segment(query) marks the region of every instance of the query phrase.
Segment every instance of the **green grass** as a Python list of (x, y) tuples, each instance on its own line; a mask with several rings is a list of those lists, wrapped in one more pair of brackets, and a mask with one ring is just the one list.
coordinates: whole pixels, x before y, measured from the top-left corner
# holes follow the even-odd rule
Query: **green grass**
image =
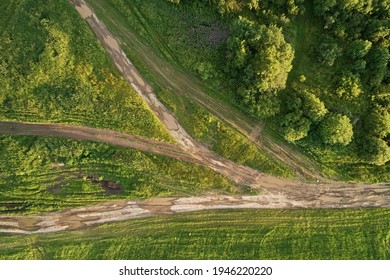
[(386, 259), (390, 259), (390, 209), (369, 209), (364, 210), (266, 210), (212, 211), (144, 219), (108, 224), (92, 228), (51, 234), (17, 235), (1, 235), (0, 259)]
[(287, 177), (291, 178), (295, 175), (293, 170), (286, 165), (275, 159), (268, 153), (260, 149), (254, 144), (249, 141), (246, 137), (234, 130), (200, 107), (191, 102), (187, 106), (187, 115), (191, 117), (191, 123), (184, 122), (183, 125), (194, 138), (202, 141), (214, 151), (223, 157), (231, 160), (239, 164), (245, 165), (267, 173), (282, 177)]
[[(212, 132), (205, 132), (204, 125), (196, 121), (194, 98), (195, 92), (201, 90), (243, 116), (250, 123), (255, 124), (256, 120), (246, 117), (235, 96), (234, 92), (227, 86), (228, 82), (223, 73), (225, 58), (225, 40), (210, 45), (207, 40), (215, 28), (229, 28), (232, 15), (221, 16), (208, 4), (199, 4), (189, 1), (184, 1), (178, 6), (167, 1), (145, 0), (127, 1), (98, 0), (89, 2), (98, 15), (121, 40), (129, 57), (155, 89), (160, 99), (176, 114), (183, 125), (195, 138), (209, 143), (218, 138)], [(289, 22), (283, 24), (286, 39), (295, 48), (295, 57), (292, 71), (289, 75), (287, 89), (281, 92), (281, 98), (291, 93), (293, 87), (298, 87), (314, 94), (322, 100), (330, 111), (345, 114), (353, 121), (363, 117), (369, 107), (371, 94), (363, 94), (354, 100), (340, 99), (335, 93), (344, 66), (349, 64), (344, 57), (339, 57), (332, 68), (317, 61), (316, 49), (321, 42), (321, 37), (326, 33), (319, 18), (313, 15), (313, 1), (304, 1), (305, 13), (290, 18)], [(363, 162), (360, 157), (358, 148), (353, 144), (344, 149), (336, 147), (324, 147), (316, 135), (316, 127), (312, 126), (311, 137), (289, 146), (290, 150), (298, 155), (307, 169), (311, 169), (311, 163), (304, 160), (302, 154), (317, 161), (318, 165), (317, 171), (326, 177), (347, 180), (375, 182), (388, 181), (388, 166), (375, 167)], [(265, 137), (277, 142), (281, 140), (280, 122), (268, 119), (268, 124), (262, 132)], [(247, 159), (244, 163), (265, 172), (280, 175), (282, 169), (285, 176), (291, 176), (292, 172), (282, 163), (278, 163), (278, 169), (259, 167), (247, 163), (251, 160)], [(237, 155), (233, 150), (229, 153), (221, 153), (224, 144), (216, 142), (210, 146), (215, 151), (236, 161)], [(266, 15), (258, 19), (247, 10), (245, 15), (259, 21), (269, 21)], [(222, 117), (220, 123), (235, 134), (235, 130), (226, 125)], [(341, 48), (347, 48), (346, 42), (338, 42)], [(301, 75), (307, 77), (305, 82), (298, 82)], [(204, 132), (201, 138), (197, 138), (199, 130)], [(262, 157), (271, 158), (265, 153), (261, 151)], [(355, 127), (356, 132), (360, 129), (359, 123)], [(194, 33), (194, 29), (203, 32)], [(245, 141), (245, 137), (234, 135), (241, 138)], [(288, 145), (284, 140), (282, 145)]]
[(110, 60), (107, 54), (90, 29), (77, 12), (66, 0), (53, 0), (45, 1), (25, 0), (21, 1), (7, 0), (0, 3), (3, 17), (0, 21), (0, 39), (2, 43), (0, 49), (0, 120), (68, 123), (86, 125), (95, 127), (108, 128), (120, 131), (149, 137), (160, 140), (173, 141), (163, 127), (135, 91), (130, 87)]
[[(135, 2), (122, 1), (89, 1), (100, 19), (106, 23), (114, 34), (120, 38), (125, 52), (158, 94), (159, 99), (177, 116), (183, 126), (192, 137), (205, 143), (215, 152), (238, 163), (252, 167), (264, 172), (284, 177), (294, 177), (294, 171), (284, 163), (275, 159), (264, 151), (259, 149), (252, 144), (241, 134), (224, 122), (203, 109), (191, 99), (191, 91), (207, 90), (215, 95), (219, 93), (213, 89), (214, 85), (210, 88), (206, 87), (206, 83), (200, 84), (195, 75), (197, 70), (190, 67), (202, 63), (210, 63), (211, 59), (218, 60), (219, 49), (223, 46), (223, 42), (212, 44), (207, 43), (207, 35), (216, 28), (227, 28), (227, 23), (218, 19), (218, 14), (204, 9), (196, 9), (196, 15), (191, 14), (191, 10), (182, 9), (163, 1), (133, 1)], [(195, 35), (191, 33), (194, 28), (204, 28), (206, 33)], [(226, 103), (229, 97), (221, 95), (217, 98)], [(215, 78), (218, 82), (218, 77), (214, 77), (207, 80), (207, 85)]]
[[(54, 138), (42, 138), (27, 136), (0, 136), (0, 213), (36, 213), (86, 205), (112, 199), (131, 199), (161, 196), (186, 196), (216, 193), (240, 193), (248, 191), (209, 169), (170, 158), (150, 154), (127, 148), (115, 147), (106, 144)], [(109, 181), (121, 186), (122, 192), (108, 194), (99, 182), (103, 180)]]

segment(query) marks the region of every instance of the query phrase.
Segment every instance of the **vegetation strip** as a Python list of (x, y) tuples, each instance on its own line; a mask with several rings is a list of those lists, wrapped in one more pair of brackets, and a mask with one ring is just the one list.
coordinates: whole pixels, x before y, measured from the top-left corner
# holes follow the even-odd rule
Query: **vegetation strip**
[[(58, 211), (74, 207), (88, 206), (106, 201), (144, 199), (152, 197), (159, 197), (233, 194), (256, 194), (249, 187), (239, 186), (230, 180), (206, 167), (185, 162), (174, 158), (141, 151), (127, 147), (115, 146), (105, 143), (82, 141), (57, 137), (13, 135), (5, 135), (0, 133), (0, 153), (2, 157), (0, 161), (0, 215), (27, 215)], [(119, 140), (126, 142), (125, 137)]]
[[(278, 205), (283, 208), (299, 207), (312, 208), (345, 208), (374, 207), (390, 207), (390, 189), (388, 185), (384, 184), (369, 185), (359, 184), (351, 184), (338, 182), (313, 184), (303, 183), (296, 180), (283, 179), (260, 173), (255, 170), (235, 164), (227, 160), (221, 162), (213, 159), (212, 155), (207, 150), (203, 154), (189, 155), (196, 159), (193, 162), (209, 167), (238, 183), (266, 191), (268, 195), (279, 197), (280, 196), (287, 199), (288, 203)], [(81, 140), (88, 135), (88, 140), (93, 140), (112, 144), (121, 145), (123, 140), (123, 134), (112, 133), (108, 140), (100, 135), (104, 131), (97, 129), (75, 127), (74, 129), (79, 136), (81, 131)], [(47, 128), (52, 125), (47, 124), (43, 125), (27, 124), (12, 124), (10, 129), (10, 124), (5, 125), (4, 129), (4, 122), (0, 127), (0, 130), (3, 125), (3, 131), (9, 133), (23, 134), (23, 130), (17, 131), (19, 125), (23, 128), (29, 127), (31, 129), (25, 129), (28, 134), (35, 134), (48, 136), (51, 132)], [(67, 137), (67, 133), (61, 132), (61, 126), (53, 124), (55, 136)], [(71, 126), (65, 126), (66, 130), (72, 131)], [(169, 152), (165, 155), (173, 156)], [(169, 145), (164, 142), (163, 146)], [(148, 144), (151, 145), (150, 139)]]
[(209, 211), (148, 218), (113, 223), (64, 232), (28, 235), (17, 235), (1, 234), (0, 259), (144, 259), (233, 259), (359, 259), (381, 259), (388, 260), (390, 256), (390, 209), (341, 210), (329, 209), (305, 210), (255, 210), (239, 210)]

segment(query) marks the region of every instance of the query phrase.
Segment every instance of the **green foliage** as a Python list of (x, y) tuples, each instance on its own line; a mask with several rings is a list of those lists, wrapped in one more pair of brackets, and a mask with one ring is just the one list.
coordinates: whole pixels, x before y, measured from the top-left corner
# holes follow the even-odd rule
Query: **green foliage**
[[(314, 157), (322, 164), (324, 175), (347, 180), (367, 180), (372, 181), (387, 180), (388, 163), (381, 167), (365, 164), (366, 158), (361, 154), (362, 148), (359, 141), (366, 135), (378, 136), (374, 132), (376, 126), (371, 124), (369, 120), (376, 107), (377, 97), (388, 94), (388, 63), (389, 25), (388, 21), (389, 7), (384, 1), (316, 1), (273, 1), (269, 0), (257, 1), (181, 1), (177, 6), (166, 1), (136, 0), (130, 2), (125, 0), (101, 1), (96, 6), (90, 1), (96, 10), (106, 17), (106, 24), (123, 35), (120, 39), (132, 43), (128, 50), (132, 60), (144, 66), (144, 73), (149, 74), (148, 79), (156, 81), (160, 69), (166, 70), (162, 74), (174, 83), (159, 82), (161, 90), (158, 94), (172, 108), (189, 131), (204, 141), (215, 143), (211, 138), (216, 138), (210, 131), (217, 129), (201, 119), (193, 119), (186, 98), (180, 97), (175, 92), (187, 93), (199, 85), (206, 92), (224, 102), (229, 103), (245, 114), (257, 114), (274, 117), (268, 119), (270, 126), (279, 128), (282, 135), (310, 156)], [(266, 86), (278, 83), (278, 78), (266, 83), (267, 79), (259, 79), (252, 61), (266, 61), (259, 66), (268, 67), (267, 55), (260, 51), (260, 47), (272, 48), (261, 41), (256, 41), (256, 35), (264, 35), (268, 32), (282, 39), (294, 49), (293, 69), (288, 73), (285, 89), (260, 92), (254, 85), (258, 83)], [(328, 111), (347, 116), (353, 125), (354, 137), (349, 145), (323, 145), (320, 130), (322, 120)], [(199, 83), (189, 75), (192, 85), (160, 61), (153, 70), (148, 69), (152, 58), (151, 52), (156, 53), (163, 59), (176, 67), (177, 72), (194, 73), (203, 79), (204, 83)], [(225, 30), (223, 39), (217, 44), (207, 44), (205, 39), (209, 34), (221, 34), (220, 30)], [(147, 46), (134, 43), (134, 37), (127, 37), (124, 30), (129, 30), (139, 35), (146, 44), (151, 47), (145, 56)], [(300, 101), (299, 106), (291, 109), (286, 105), (294, 100), (296, 95)], [(111, 21), (113, 13), (123, 27), (119, 27)], [(228, 53), (235, 64), (229, 63), (226, 58)], [(230, 50), (225, 36), (233, 47), (235, 51)], [(238, 24), (240, 16), (247, 23)], [(269, 73), (278, 73), (271, 66)], [(294, 5), (299, 7), (298, 14), (294, 10)], [(257, 52), (259, 57), (251, 58)], [(222, 29), (212, 28), (223, 25)], [(258, 4), (251, 7), (250, 2)], [(389, 138), (380, 138), (386, 142)], [(322, 45), (324, 52), (319, 51)], [(209, 144), (216, 149), (217, 145)], [(251, 84), (250, 77), (254, 77)]]
[(389, 242), (390, 210), (385, 208), (379, 209), (347, 210), (339, 209), (324, 210), (239, 210), (211, 211), (135, 220), (107, 224), (96, 227), (56, 233), (30, 235), (1, 235), (0, 259), (119, 259), (138, 259), (142, 260), (157, 259), (185, 259), (202, 260), (219, 259), (223, 260), (284, 259), (327, 259), (388, 260), (390, 256)]
[(7, 120), (72, 123), (112, 129), (150, 137), (155, 139), (172, 141), (169, 135), (136, 93), (121, 76), (113, 65), (90, 29), (77, 12), (67, 1), (20, 0), (5, 1), (2, 20), (0, 20), (0, 83), (2, 87), (0, 91), (0, 119)]
[(317, 49), (318, 55), (318, 59), (320, 63), (325, 64), (328, 66), (332, 66), (335, 62), (335, 61), (340, 54), (340, 49), (337, 44), (338, 43), (329, 43), (325, 42), (320, 44), (318, 50)]
[(368, 83), (372, 88), (377, 88), (381, 85), (385, 78), (388, 74), (388, 70), (387, 66), (389, 62), (390, 57), (390, 53), (388, 48), (375, 47), (371, 49), (367, 56), (367, 58), (370, 62), (367, 68), (366, 75), (368, 79)]
[(352, 59), (359, 59), (364, 58), (364, 56), (368, 53), (371, 48), (372, 44), (370, 41), (366, 40), (357, 39), (350, 44), (348, 51), (348, 56), (349, 54)]
[(379, 138), (371, 136), (372, 137), (367, 137), (363, 144), (363, 157), (370, 163), (376, 165), (381, 166), (385, 164), (390, 161), (390, 148), (387, 142)]
[(313, 94), (309, 92), (304, 92), (303, 94), (302, 92), (303, 102), (302, 107), (305, 115), (314, 123), (316, 123), (320, 122), (328, 111), (327, 110), (324, 103), (316, 96)]
[(339, 83), (339, 87), (336, 90), (336, 94), (340, 97), (347, 99), (352, 99), (357, 97), (363, 92), (360, 79), (358, 75), (355, 75), (351, 73), (347, 73), (342, 76), (342, 77)]
[(374, 112), (373, 112), (367, 117), (366, 126), (367, 131), (370, 131), (372, 135), (376, 136), (382, 139), (386, 138), (390, 133), (390, 112), (384, 108), (378, 107), (377, 107)]
[(283, 120), (282, 126), (284, 127), (284, 138), (288, 141), (290, 142), (294, 142), (304, 138), (308, 135), (310, 129), (310, 125), (311, 123), (307, 118), (303, 117), (302, 116), (302, 112), (300, 115), (295, 112), (296, 113), (291, 113), (287, 114)]
[(349, 144), (352, 140), (353, 134), (353, 128), (349, 118), (340, 114), (328, 114), (320, 124), (320, 132), (323, 140), (325, 144), (334, 145), (341, 145), (345, 146)]
[(309, 92), (305, 91), (300, 92), (298, 91), (294, 91), (285, 99), (286, 107), (285, 113), (281, 119), (281, 126), (283, 135), (286, 140), (290, 142), (294, 142), (302, 139), (308, 136), (312, 124), (318, 124), (323, 118), (327, 112), (327, 110), (323, 102), (317, 97), (313, 94)]
[(240, 17), (233, 25), (232, 30), (227, 43), (227, 57), (229, 64), (228, 74), (236, 80), (237, 86), (243, 98), (244, 102), (252, 113), (258, 116), (267, 117), (275, 115), (278, 111), (277, 101), (275, 99), (275, 93), (280, 90), (286, 88), (287, 77), (292, 67), (291, 65), (294, 55), (293, 49), (285, 40), (281, 29), (275, 26), (258, 25), (254, 22), (242, 17)]
[[(7, 213), (36, 213), (92, 204), (109, 199), (124, 199), (147, 198), (157, 196), (184, 196), (208, 193), (235, 193), (239, 192), (237, 185), (209, 169), (170, 158), (143, 153), (132, 149), (115, 147), (106, 144), (85, 142), (55, 138), (40, 138), (28, 136), (0, 136), (0, 153), (2, 157), (0, 161), (0, 212)], [(100, 182), (104, 180), (120, 185), (121, 191), (113, 193), (103, 187)]]

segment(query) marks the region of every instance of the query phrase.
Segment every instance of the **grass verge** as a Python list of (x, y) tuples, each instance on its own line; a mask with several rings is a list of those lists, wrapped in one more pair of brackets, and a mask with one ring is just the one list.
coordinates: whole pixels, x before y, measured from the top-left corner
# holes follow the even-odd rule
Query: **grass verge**
[(86, 23), (72, 6), (65, 0), (34, 1), (28, 0), (17, 1), (1, 1), (0, 6), (5, 20), (0, 20), (0, 85), (0, 119), (11, 121), (43, 122), (77, 124), (111, 129), (161, 140), (173, 142), (172, 139), (147, 106), (120, 74)]
[(333, 210), (264, 210), (212, 211), (144, 219), (108, 224), (97, 227), (52, 234), (35, 234), (30, 236), (10, 235), (1, 234), (0, 259), (234, 259), (378, 259), (390, 259), (390, 209), (344, 210)]
[(0, 187), (0, 213), (20, 213), (25, 214), (59, 210), (65, 208), (82, 206), (112, 199), (131, 199), (161, 196), (186, 196), (219, 193), (239, 193), (246, 190), (220, 175), (210, 169), (170, 158), (150, 154), (127, 148), (115, 147), (106, 144), (63, 139), (26, 136), (0, 136)]

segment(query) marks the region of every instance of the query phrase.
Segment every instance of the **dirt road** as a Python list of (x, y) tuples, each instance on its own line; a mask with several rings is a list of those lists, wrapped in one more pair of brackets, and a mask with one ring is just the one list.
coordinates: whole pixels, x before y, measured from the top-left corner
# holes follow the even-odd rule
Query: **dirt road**
[(197, 145), (195, 142), (180, 125), (175, 117), (157, 98), (151, 87), (141, 76), (137, 70), (127, 57), (121, 48), (119, 43), (116, 38), (114, 38), (103, 23), (99, 20), (91, 9), (86, 4), (83, 0), (68, 0), (74, 6), (81, 16), (89, 25), (108, 53), (112, 60), (123, 76), (131, 85), (154, 113), (165, 127), (174, 139), (185, 148), (193, 148)]
[(282, 195), (291, 202), (283, 206), (288, 208), (296, 202), (302, 207), (309, 208), (323, 207), (336, 208), (377, 207), (390, 207), (390, 184), (354, 184), (339, 182), (331, 182), (312, 184), (290, 179), (278, 178), (238, 164), (220, 157), (210, 151), (196, 149), (192, 151), (173, 144), (169, 144), (137, 136), (130, 135), (109, 130), (68, 125), (54, 124), (21, 123), (7, 122), (0, 122), (0, 133), (61, 137), (92, 141), (102, 142), (114, 145), (134, 148), (175, 158), (208, 167), (238, 183), (260, 189), (267, 195)]
[(257, 177), (262, 176), (266, 176), (256, 170), (236, 164), (217, 155), (205, 149), (194, 148), (165, 143), (143, 137), (120, 133), (114, 131), (94, 128), (57, 124), (17, 123), (19, 122), (0, 122), (0, 133), (7, 134), (44, 136), (59, 137), (108, 143), (112, 145), (127, 147), (138, 149), (146, 152), (150, 152), (175, 158), (188, 162), (197, 164), (208, 167), (221, 174), (229, 178), (239, 184), (248, 185), (256, 183)]
[[(109, 222), (116, 222), (131, 219), (143, 218), (161, 215), (168, 215), (176, 213), (190, 212), (204, 210), (239, 209), (306, 208), (315, 206), (315, 208), (344, 207), (360, 207), (366, 203), (367, 207), (374, 205), (375, 201), (362, 203), (354, 197), (343, 197), (339, 202), (337, 197), (330, 197), (321, 204), (317, 205), (318, 200), (308, 201), (309, 200), (298, 201), (282, 193), (266, 193), (260, 196), (214, 196), (179, 198), (159, 198), (143, 201), (111, 201), (92, 206), (64, 210), (64, 211), (31, 216), (0, 216), (0, 233), (26, 234), (56, 232), (66, 230), (78, 229), (89, 226), (93, 226)], [(389, 197), (388, 189), (382, 191), (377, 194)], [(385, 206), (390, 206), (390, 201), (387, 200)], [(355, 191), (351, 189), (351, 195), (355, 195)], [(375, 197), (374, 190), (370, 195)], [(342, 203), (344, 199), (348, 204)]]
[[(184, 96), (205, 109), (209, 112), (245, 135), (251, 141), (260, 148), (266, 151), (291, 167), (295, 170), (297, 175), (306, 179), (323, 180), (325, 179), (317, 173), (320, 169), (316, 164), (305, 156), (292, 149), (287, 145), (268, 136), (271, 132), (268, 128), (266, 133), (260, 133), (259, 127), (264, 127), (263, 123), (256, 125), (251, 124), (258, 122), (254, 120), (249, 121), (245, 119), (233, 109), (207, 94), (203, 92), (202, 86), (197, 79), (190, 78), (187, 73), (183, 73), (174, 68), (169, 63), (162, 59), (152, 50), (150, 46), (141, 41), (136, 35), (122, 26), (120, 21), (107, 15), (110, 21), (122, 35), (127, 46), (132, 49), (143, 62), (151, 73), (155, 76), (161, 86), (178, 95)], [(97, 3), (90, 3), (104, 15), (105, 10)], [(161, 39), (157, 44), (169, 52), (169, 47), (164, 46), (164, 42)], [(141, 12), (138, 16), (142, 16)], [(148, 20), (144, 19), (145, 23)]]
[(124, 76), (138, 92), (176, 140), (179, 145), (168, 144), (141, 137), (100, 129), (57, 124), (41, 124), (0, 122), (0, 133), (62, 137), (108, 143), (114, 145), (134, 148), (179, 159), (208, 167), (240, 184), (264, 190), (261, 195), (252, 197), (238, 196), (228, 196), (155, 199), (148, 201), (124, 201), (108, 202), (93, 206), (73, 209), (35, 216), (0, 216), (0, 232), (19, 233), (50, 232), (68, 229), (73, 229), (107, 222), (158, 215), (209, 209), (242, 208), (349, 208), (372, 207), (390, 207), (390, 186), (385, 184), (368, 185), (364, 184), (351, 184), (339, 182), (330, 182), (314, 184), (304, 183), (298, 180), (284, 179), (274, 177), (224, 159), (208, 150), (194, 141), (183, 129), (172, 114), (158, 101), (150, 86), (144, 81), (120, 48), (118, 43), (85, 4), (82, 0), (70, 0), (84, 19), (88, 22), (109, 53), (113, 60)]

